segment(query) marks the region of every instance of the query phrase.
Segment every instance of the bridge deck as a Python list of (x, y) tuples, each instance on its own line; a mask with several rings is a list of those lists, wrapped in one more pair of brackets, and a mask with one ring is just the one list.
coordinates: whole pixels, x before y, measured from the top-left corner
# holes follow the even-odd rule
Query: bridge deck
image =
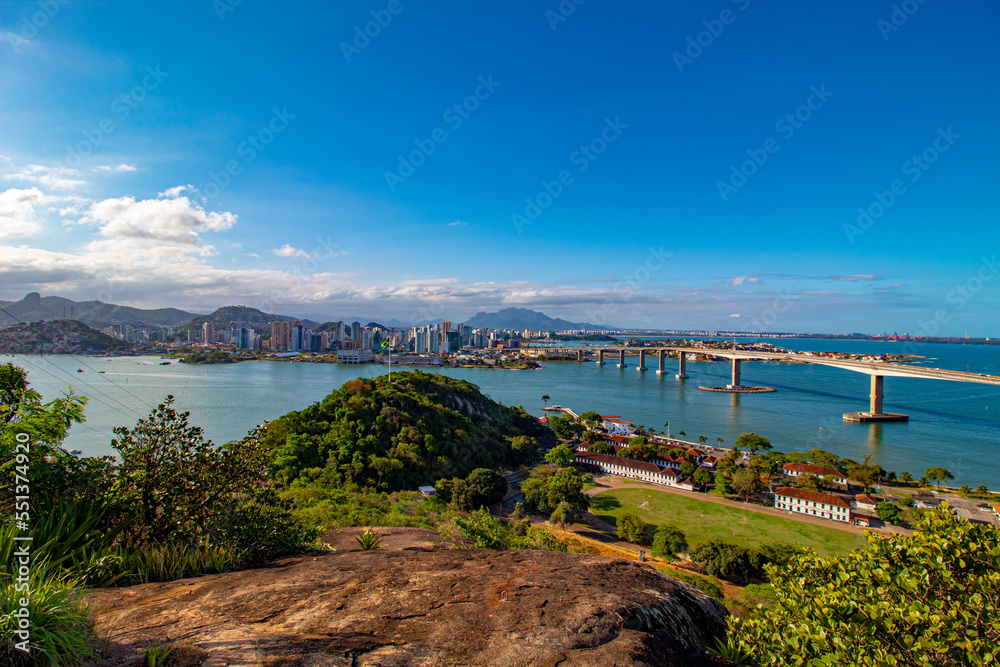
[(592, 348), (544, 348), (548, 351), (573, 352), (583, 349), (587, 352), (594, 353), (602, 351), (607, 355), (617, 355), (624, 349), (627, 356), (637, 356), (640, 350), (644, 351), (647, 357), (658, 354), (662, 350), (669, 352), (684, 352), (688, 354), (697, 354), (744, 361), (792, 361), (833, 367), (871, 375), (894, 377), (911, 377), (993, 385), (1000, 386), (1000, 376), (933, 368), (929, 368), (884, 362), (870, 362), (854, 360), (834, 359), (799, 353), (776, 353), (747, 350), (719, 350), (708, 348), (674, 347), (659, 347), (655, 348), (612, 348), (608, 349)]

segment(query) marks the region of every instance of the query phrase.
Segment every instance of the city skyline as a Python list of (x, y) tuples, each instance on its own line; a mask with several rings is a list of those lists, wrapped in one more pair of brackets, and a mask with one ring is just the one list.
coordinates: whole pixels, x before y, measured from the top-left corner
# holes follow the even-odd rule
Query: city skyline
[(30, 292), (144, 307), (172, 306), (197, 312), (237, 303), (296, 316), (343, 313), (411, 322), (465, 318), (515, 305), (573, 321), (616, 327), (841, 333), (896, 331), (919, 335), (997, 336), (1000, 195), (994, 161), (1000, 141), (998, 128), (1000, 55), (994, 43), (1000, 12), (995, 3), (849, 3), (823, 7), (738, 1), (691, 7), (554, 2), (537, 5), (429, 7), (400, 0), (276, 9), (224, 0), (153, 7), (56, 2), (0, 5), (0, 295), (14, 301)]

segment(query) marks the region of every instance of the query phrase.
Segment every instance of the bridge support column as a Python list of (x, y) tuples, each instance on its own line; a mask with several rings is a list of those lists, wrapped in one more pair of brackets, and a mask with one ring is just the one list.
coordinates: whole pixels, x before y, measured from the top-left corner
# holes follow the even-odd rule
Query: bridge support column
[(581, 349), (577, 350), (577, 362), (582, 362), (583, 360), (583, 351), (584, 350)]
[(678, 353), (679, 357), (679, 370), (677, 374), (676, 373), (676, 378), (681, 379), (685, 379), (689, 377), (686, 373), (686, 352), (681, 351)]
[(883, 405), (883, 376), (875, 375), (871, 375), (871, 382), (870, 407), (869, 413), (874, 414), (881, 414)]
[(854, 422), (903, 422), (908, 421), (908, 415), (897, 413), (883, 413), (883, 403), (884, 393), (883, 386), (884, 376), (872, 374), (871, 379), (871, 387), (869, 412), (844, 413), (843, 417), (845, 421)]
[(597, 365), (604, 365), (604, 357), (605, 351), (603, 350), (599, 350), (598, 353), (598, 358)]
[(666, 355), (666, 350), (659, 350), (658, 361), (658, 367), (657, 374), (662, 375), (666, 373), (665, 367)]
[(741, 379), (741, 360), (735, 357), (732, 361), (732, 371), (730, 388), (739, 387)]
[(645, 363), (645, 358), (646, 352), (644, 349), (640, 349), (639, 354), (639, 360), (637, 368), (638, 371), (642, 372), (647, 370)]
[(623, 349), (619, 351), (619, 360), (618, 367), (623, 368), (627, 367), (625, 359), (625, 350)]

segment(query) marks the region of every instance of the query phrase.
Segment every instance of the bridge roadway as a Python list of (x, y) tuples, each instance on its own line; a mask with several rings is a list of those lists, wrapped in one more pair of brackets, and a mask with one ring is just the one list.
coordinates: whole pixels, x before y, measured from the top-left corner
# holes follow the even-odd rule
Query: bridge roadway
[(788, 361), (828, 366), (868, 374), (872, 378), (869, 410), (865, 412), (844, 413), (844, 419), (848, 421), (868, 422), (905, 421), (909, 418), (905, 414), (883, 412), (883, 377), (909, 377), (964, 382), (1000, 386), (1000, 376), (989, 375), (884, 362), (876, 362), (847, 359), (839, 359), (800, 353), (779, 353), (750, 350), (730, 350), (706, 348), (665, 346), (653, 348), (586, 349), (580, 348), (545, 348), (547, 352), (552, 351), (577, 354), (578, 361), (583, 361), (584, 353), (597, 353), (599, 365), (603, 365), (605, 354), (617, 354), (619, 358), (618, 366), (625, 369), (627, 356), (639, 356), (638, 371), (646, 371), (645, 358), (648, 354), (656, 354), (659, 358), (658, 374), (666, 374), (665, 361), (668, 352), (678, 352), (679, 368), (676, 378), (686, 378), (686, 356), (690, 353), (732, 360), (732, 380), (726, 389), (737, 392), (745, 388), (741, 384), (741, 366), (743, 361)]

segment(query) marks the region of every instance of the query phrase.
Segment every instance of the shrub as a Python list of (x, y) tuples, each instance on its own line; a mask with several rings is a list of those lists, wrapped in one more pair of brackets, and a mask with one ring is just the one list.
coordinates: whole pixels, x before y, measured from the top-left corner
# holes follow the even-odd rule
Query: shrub
[(652, 544), (652, 553), (656, 556), (667, 559), (672, 559), (689, 548), (686, 537), (683, 531), (675, 525), (667, 523), (662, 525), (657, 528)]
[(632, 513), (624, 513), (617, 519), (617, 531), (619, 539), (641, 545), (649, 545), (652, 540), (652, 531), (650, 527), (636, 515)]
[(821, 558), (810, 554), (792, 561), (786, 568), (768, 568), (776, 598), (773, 608), (742, 620), (730, 618), (730, 638), (762, 664), (812, 664), (893, 665), (905, 667), (977, 665), (994, 664), (1000, 655), (1000, 535), (995, 529), (954, 517), (946, 503), (924, 515), (912, 537), (895, 534), (868, 537), (868, 545), (842, 557)]
[(78, 596), (79, 580), (60, 580), (42, 564), (34, 564), (29, 580), (28, 611), (31, 623), (29, 653), (18, 650), (17, 644), (24, 640), (17, 635), (19, 619), (13, 614), (21, 608), (19, 602), (26, 592), (16, 591), (17, 581), (8, 577), (0, 581), (0, 663), (15, 667), (29, 667), (53, 665), (78, 665), (93, 654), (89, 644), (94, 638), (92, 626)]

